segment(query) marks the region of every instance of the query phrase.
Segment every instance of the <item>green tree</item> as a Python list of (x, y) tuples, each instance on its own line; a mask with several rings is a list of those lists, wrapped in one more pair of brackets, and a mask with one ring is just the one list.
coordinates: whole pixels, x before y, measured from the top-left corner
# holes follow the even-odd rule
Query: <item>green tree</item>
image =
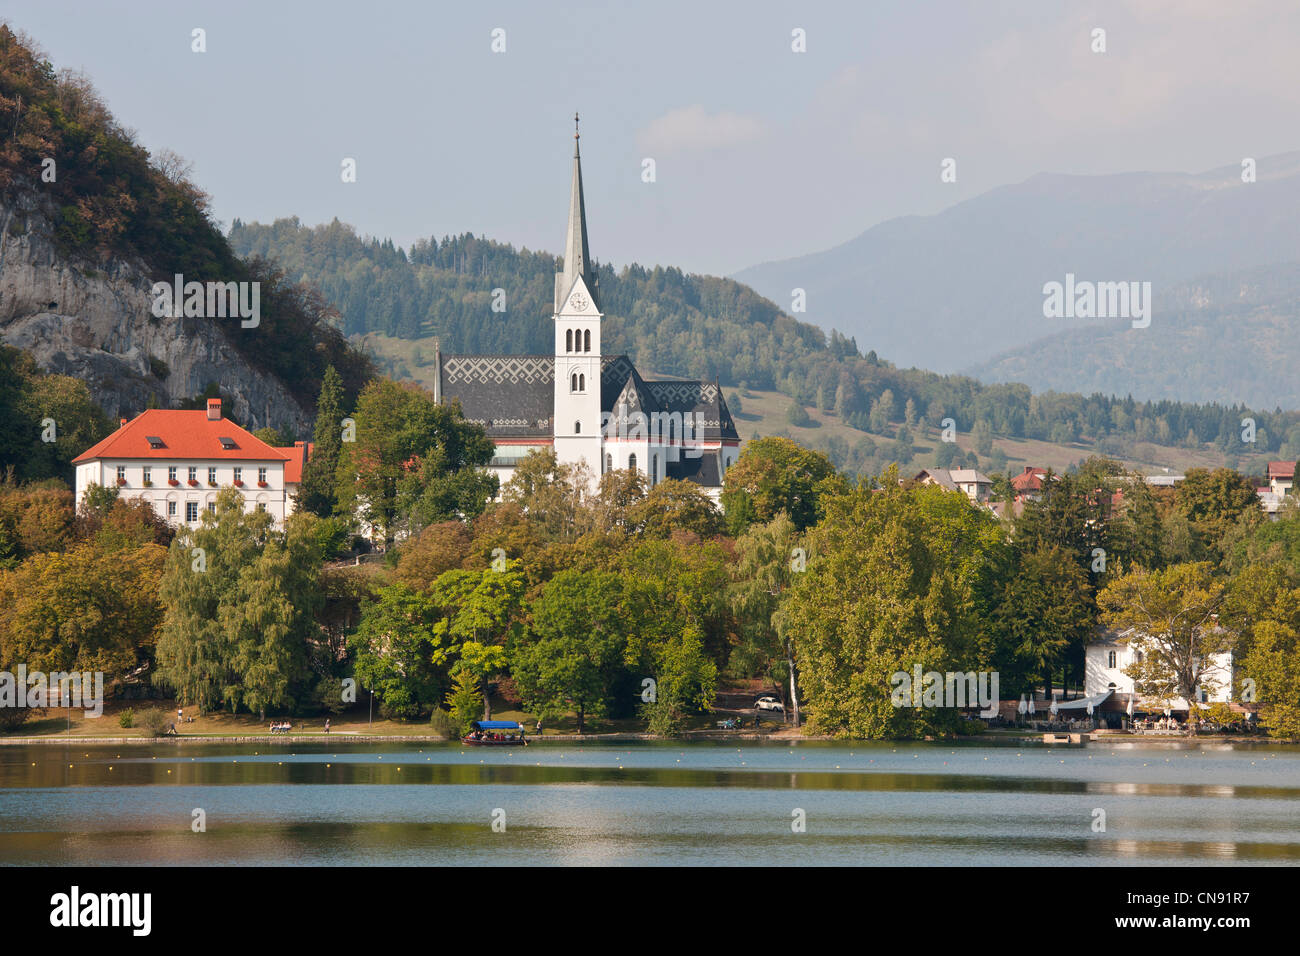
[(1005, 545), (998, 522), (989, 513), (971, 507), (964, 495), (934, 486), (900, 487), (896, 468), (882, 474), (880, 491), (863, 484), (826, 502), (826, 516), (809, 535), (809, 570), (795, 577), (782, 603), (783, 626), (795, 642), (811, 732), (857, 737), (914, 736), (954, 729), (958, 718), (953, 710), (893, 706), (896, 673), (979, 671), (994, 660), (990, 618), (997, 569), (1005, 564)]
[(502, 647), (518, 634), (521, 626), (518, 617), (523, 607), (525, 580), (517, 561), (508, 563), (503, 569), (470, 570), (454, 569), (442, 574), (429, 588), (429, 598), (442, 615), (433, 627), (435, 663), (446, 663), (454, 654), (460, 669), (478, 677), (485, 703), (485, 720), (491, 717), (490, 677), (506, 665)]
[(627, 611), (622, 578), (613, 573), (564, 571), (551, 580), (533, 606), (533, 622), (529, 633), (514, 646), (511, 671), (529, 709), (552, 721), (571, 709), (576, 712), (578, 732), (583, 734), (588, 717), (605, 715), (615, 682), (624, 669), (623, 659), (629, 632), (637, 623)]
[(396, 532), (407, 527), (414, 511), (420, 524), (479, 514), (491, 493), (495, 493), (495, 480), (474, 470), (489, 463), (494, 447), (481, 427), (464, 422), (457, 403), (449, 407), (434, 403), (432, 396), (418, 386), (381, 379), (370, 382), (359, 396), (355, 415), (355, 441), (342, 443), (338, 470), (340, 507), (348, 514), (356, 508), (382, 541), (390, 544)]
[[(1055, 545), (1048, 545), (1019, 557), (1014, 568), (1008, 569), (994, 616), (1000, 637), (1004, 642), (999, 658), (1003, 671), (1040, 677), (1049, 696), (1052, 688), (1052, 674), (1062, 674), (1068, 659), (1082, 660), (1084, 644), (1096, 627), (1097, 617), (1090, 577), (1071, 556)], [(1017, 690), (1016, 681), (1006, 689)]]
[(435, 662), (435, 649), (442, 647), (442, 639), (434, 630), (440, 618), (439, 608), (428, 595), (399, 582), (378, 589), (374, 599), (363, 604), (359, 626), (349, 640), (355, 659), (355, 674), (360, 686), (377, 694), (382, 700), (382, 714), (409, 720), (439, 703), (447, 690), (447, 671)]
[(325, 370), (317, 403), (311, 457), (304, 468), (298, 506), (321, 517), (329, 517), (337, 508), (337, 473), (343, 433), (343, 383), (336, 369), (331, 365)]
[(794, 644), (784, 632), (784, 618), (779, 612), (782, 597), (796, 575), (806, 570), (806, 555), (802, 549), (797, 550), (799, 537), (792, 520), (784, 512), (765, 524), (752, 526), (736, 543), (736, 558), (729, 595), (740, 627), (739, 640), (731, 655), (731, 667), (742, 676), (764, 675), (788, 686), (787, 706), (791, 708), (795, 725), (800, 724), (800, 706)]
[(268, 707), (293, 707), (299, 683), (304, 681), (305, 643), (313, 632), (319, 555), (311, 544), (310, 517), (290, 522), (285, 532), (274, 531), (270, 513), (244, 510), (243, 496), (231, 487), (218, 492), (215, 513), (204, 512), (200, 525), (179, 532), (168, 552), (159, 592), (166, 613), (158, 636), (156, 682), (173, 688), (183, 700), (196, 704), (203, 713), (223, 703), (233, 711), (242, 705), (261, 712)]
[(1130, 640), (1142, 653), (1142, 658), (1127, 670), (1143, 695), (1160, 699), (1180, 697), (1194, 701), (1198, 687), (1210, 692), (1223, 685), (1228, 676), (1221, 673), (1213, 656), (1232, 649), (1231, 634), (1217, 622), (1225, 592), (1223, 582), (1216, 580), (1209, 562), (1179, 564), (1152, 573), (1138, 569), (1109, 584), (1097, 597), (1106, 622), (1119, 630), (1134, 630)]
[(789, 514), (799, 531), (809, 527), (818, 520), (820, 496), (845, 488), (846, 484), (825, 455), (803, 448), (788, 438), (772, 437), (750, 442), (736, 461), (727, 471), (721, 496), (729, 530), (734, 535), (741, 534), (753, 522), (765, 523), (781, 512)]

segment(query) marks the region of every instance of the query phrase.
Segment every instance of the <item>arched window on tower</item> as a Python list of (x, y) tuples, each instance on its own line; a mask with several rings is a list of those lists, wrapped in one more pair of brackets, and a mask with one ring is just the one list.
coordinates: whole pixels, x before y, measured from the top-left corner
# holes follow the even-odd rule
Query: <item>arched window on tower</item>
[(628, 464), (628, 469), (632, 471), (636, 471), (637, 465), (636, 456), (634, 452), (633, 454), (629, 455)]
[(573, 329), (566, 329), (566, 352), (571, 352), (574, 350), (573, 333)]
[(578, 381), (578, 392), (585, 392), (585, 374), (579, 374)]
[(581, 425), (580, 421), (575, 421), (574, 426), (574, 434), (581, 434)]
[(583, 344), (583, 352), (591, 352), (591, 347), (590, 330), (585, 330), (582, 332)]
[(571, 392), (575, 393), (579, 391), (579, 374), (575, 372), (571, 376)]
[(606, 473), (614, 471), (613, 467), (612, 454), (607, 453), (605, 457), (605, 469)]
[(652, 486), (658, 482), (658, 475), (659, 457), (656, 453), (652, 458), (651, 481)]

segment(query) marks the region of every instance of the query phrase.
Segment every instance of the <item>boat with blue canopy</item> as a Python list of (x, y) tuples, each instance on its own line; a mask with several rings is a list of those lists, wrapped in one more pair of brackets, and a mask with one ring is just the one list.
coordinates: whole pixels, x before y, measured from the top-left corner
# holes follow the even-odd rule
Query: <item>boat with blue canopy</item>
[(471, 722), (469, 732), (462, 739), (462, 744), (474, 746), (511, 746), (520, 745), (527, 746), (523, 725), (515, 721), (497, 721), (483, 720)]

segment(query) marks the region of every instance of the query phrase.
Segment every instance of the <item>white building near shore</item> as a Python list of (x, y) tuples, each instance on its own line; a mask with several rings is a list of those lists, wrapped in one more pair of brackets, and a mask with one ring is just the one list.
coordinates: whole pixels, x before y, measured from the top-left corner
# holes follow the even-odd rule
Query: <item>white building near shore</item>
[[(1135, 681), (1125, 673), (1126, 669), (1143, 660), (1145, 636), (1133, 629), (1118, 633), (1109, 631), (1097, 636), (1085, 649), (1085, 695), (1090, 697), (1110, 691), (1117, 695), (1131, 695), (1135, 693)], [(1213, 689), (1199, 688), (1199, 703), (1224, 703), (1232, 701), (1233, 657), (1230, 651), (1211, 655), (1205, 676), (1215, 685)], [(1169, 702), (1175, 710), (1188, 710), (1188, 702), (1181, 697)]]
[(197, 526), (202, 510), (215, 511), (217, 494), (222, 488), (233, 487), (240, 491), (247, 511), (260, 510), (270, 513), (278, 526), (295, 510), (295, 500), (310, 447), (302, 441), (289, 448), (272, 447), (222, 416), (221, 399), (209, 399), (206, 410), (148, 410), (131, 420), (122, 419), (118, 429), (74, 460), (77, 501), (79, 505), (91, 485), (118, 488), (119, 497), (144, 501), (173, 526)]

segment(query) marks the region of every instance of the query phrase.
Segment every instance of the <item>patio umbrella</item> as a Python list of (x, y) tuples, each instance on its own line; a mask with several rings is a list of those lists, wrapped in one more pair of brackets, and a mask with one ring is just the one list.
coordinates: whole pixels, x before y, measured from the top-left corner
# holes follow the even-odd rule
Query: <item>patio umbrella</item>
[(1091, 717), (1094, 711), (1094, 706), (1090, 701), (1087, 706), (1087, 714)]
[(1057, 701), (1055, 697), (1053, 697), (1049, 710), (1052, 716), (1056, 716), (1058, 712), (1058, 705)]
[(1133, 704), (1133, 695), (1130, 693), (1126, 709), (1127, 716), (1132, 717), (1134, 709)]
[(1028, 703), (1028, 712), (1032, 717), (1036, 712), (1034, 700), (1031, 696)]
[(1024, 694), (1021, 694), (1017, 708), (1017, 712), (1023, 716), (1026, 712), (1027, 708)]

